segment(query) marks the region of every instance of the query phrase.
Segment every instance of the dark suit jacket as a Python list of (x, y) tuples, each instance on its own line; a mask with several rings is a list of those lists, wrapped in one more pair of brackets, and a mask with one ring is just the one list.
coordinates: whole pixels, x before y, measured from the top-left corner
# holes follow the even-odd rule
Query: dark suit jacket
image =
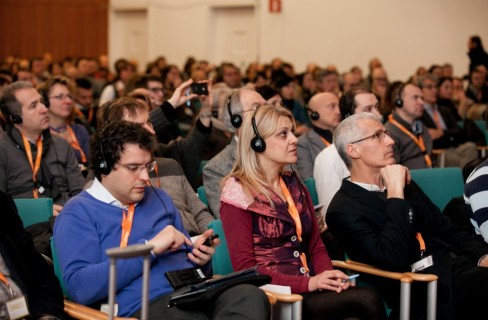
[[(441, 149), (453, 147), (456, 147), (461, 144), (466, 142), (467, 138), (463, 129), (458, 126), (456, 121), (447, 107), (442, 106), (438, 106), (439, 113), (440, 113), (446, 125), (446, 129), (443, 136), (433, 141), (433, 149)], [(421, 118), (424, 125), (428, 128), (437, 128), (436, 124), (427, 111), (424, 112)]]
[[(482, 256), (488, 253), (488, 249), (484, 247), (471, 235), (452, 225), (449, 219), (442, 215), (439, 210), (413, 181), (405, 189), (405, 199), (394, 198), (385, 200), (381, 199), (378, 195), (344, 179), (342, 185), (329, 206), (326, 217), (326, 222), (333, 235), (353, 260), (369, 264), (386, 270), (403, 272), (411, 270), (410, 265), (420, 259), (420, 247), (416, 237), (417, 232), (421, 233), (426, 244), (426, 255), (433, 254), (434, 264), (423, 272), (437, 274), (439, 278), (438, 301), (447, 305), (452, 305), (453, 272), (454, 264), (459, 268), (474, 268)], [(373, 283), (376, 287), (390, 303), (398, 303), (399, 291), (392, 286), (386, 287), (383, 280), (378, 277), (364, 278)]]
[(10, 196), (3, 192), (0, 192), (0, 207), (2, 211), (0, 215), (0, 253), (11, 273), (12, 278), (22, 291), (26, 295), (31, 317), (36, 319), (43, 315), (52, 315), (59, 318), (63, 318), (64, 301), (61, 289), (58, 281), (54, 274), (53, 268), (47, 264), (46, 260), (35, 250), (31, 236), (25, 230), (18, 214), (14, 203)]

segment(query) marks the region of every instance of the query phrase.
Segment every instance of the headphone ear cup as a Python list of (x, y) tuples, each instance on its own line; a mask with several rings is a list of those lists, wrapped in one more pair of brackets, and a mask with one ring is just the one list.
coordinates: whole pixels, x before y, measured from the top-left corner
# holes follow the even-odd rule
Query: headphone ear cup
[(266, 144), (264, 140), (259, 136), (255, 136), (251, 141), (251, 147), (256, 153), (260, 153), (264, 152), (266, 148)]
[(316, 121), (319, 120), (320, 116), (318, 112), (314, 111), (312, 111), (310, 116), (312, 120)]
[(23, 120), (21, 116), (17, 114), (13, 114), (9, 115), (9, 116), (11, 123), (16, 124), (22, 124)]
[(395, 101), (395, 105), (398, 109), (399, 108), (403, 107), (403, 99), (399, 98), (398, 97)]
[(99, 172), (103, 175), (107, 175), (111, 172), (111, 168), (108, 164), (106, 160), (103, 158), (99, 160), (98, 166)]
[(242, 123), (242, 117), (239, 115), (231, 115), (231, 124), (237, 129), (241, 127)]

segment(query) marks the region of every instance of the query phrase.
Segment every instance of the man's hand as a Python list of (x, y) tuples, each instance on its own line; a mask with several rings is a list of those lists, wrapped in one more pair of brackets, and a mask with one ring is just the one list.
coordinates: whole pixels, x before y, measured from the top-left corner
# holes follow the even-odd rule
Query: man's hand
[(153, 250), (154, 254), (160, 254), (165, 252), (168, 250), (175, 250), (179, 248), (185, 244), (191, 246), (193, 245), (190, 239), (189, 239), (182, 233), (172, 226), (168, 225), (162, 230), (153, 238), (146, 243), (150, 244), (154, 246)]
[(194, 81), (191, 79), (189, 79), (176, 88), (172, 96), (168, 100), (168, 101), (175, 109), (180, 106), (192, 99), (197, 97), (199, 96), (193, 93), (186, 95), (186, 92), (190, 85)]
[(61, 211), (63, 208), (63, 206), (57, 204), (53, 204), (53, 216), (58, 216), (58, 215)]
[(214, 247), (220, 244), (220, 240), (216, 238), (213, 241), (213, 246), (207, 246), (203, 245), (204, 241), (214, 233), (212, 229), (206, 231), (195, 241), (194, 248), (191, 253), (188, 253), (188, 258), (193, 262), (197, 264), (202, 266), (209, 262), (212, 256), (216, 252)]
[(387, 190), (387, 198), (397, 198), (404, 199), (404, 189), (406, 185), (410, 183), (411, 177), (408, 168), (401, 165), (396, 164), (394, 165), (388, 165), (384, 167), (380, 170), (380, 173), (383, 183)]

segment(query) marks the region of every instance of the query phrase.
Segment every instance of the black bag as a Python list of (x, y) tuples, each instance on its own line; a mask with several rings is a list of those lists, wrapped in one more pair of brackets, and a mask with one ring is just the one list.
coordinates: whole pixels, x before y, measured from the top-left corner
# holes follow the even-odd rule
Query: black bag
[(168, 307), (177, 306), (182, 309), (187, 308), (203, 307), (210, 301), (214, 300), (224, 291), (231, 287), (242, 284), (249, 284), (259, 286), (270, 283), (272, 278), (268, 275), (262, 275), (257, 272), (255, 267), (232, 273), (222, 277), (208, 280), (198, 284), (190, 285), (181, 288), (173, 292), (170, 296)]

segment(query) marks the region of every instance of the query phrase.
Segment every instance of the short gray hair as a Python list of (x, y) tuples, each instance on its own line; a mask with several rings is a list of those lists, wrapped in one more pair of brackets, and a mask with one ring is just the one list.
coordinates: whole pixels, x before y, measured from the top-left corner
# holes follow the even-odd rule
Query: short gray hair
[(365, 133), (363, 129), (358, 125), (360, 121), (369, 120), (377, 121), (381, 123), (380, 119), (376, 116), (368, 112), (365, 112), (352, 115), (343, 120), (336, 128), (333, 135), (333, 141), (339, 155), (349, 169), (352, 163), (347, 153), (346, 148), (348, 144), (351, 144), (351, 142), (359, 140), (363, 138)]

